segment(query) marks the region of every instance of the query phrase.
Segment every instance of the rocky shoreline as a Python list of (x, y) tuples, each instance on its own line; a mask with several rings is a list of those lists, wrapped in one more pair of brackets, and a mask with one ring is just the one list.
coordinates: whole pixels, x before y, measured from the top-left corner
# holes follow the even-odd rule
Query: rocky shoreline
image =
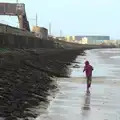
[(58, 49), (11, 49), (8, 49), (0, 51), (0, 117), (5, 119), (6, 120), (19, 120), (17, 119), (25, 120), (29, 120), (29, 118), (33, 119), (37, 117), (39, 115), (36, 113), (31, 111), (31, 109), (40, 105), (40, 103), (44, 103), (48, 104), (49, 100), (47, 98), (50, 94), (49, 90), (50, 91), (51, 91), (57, 88), (57, 85), (55, 81), (54, 83), (54, 77), (69, 77), (69, 72), (68, 65), (70, 65), (75, 60), (78, 55), (83, 54), (83, 49), (72, 49), (70, 50)]

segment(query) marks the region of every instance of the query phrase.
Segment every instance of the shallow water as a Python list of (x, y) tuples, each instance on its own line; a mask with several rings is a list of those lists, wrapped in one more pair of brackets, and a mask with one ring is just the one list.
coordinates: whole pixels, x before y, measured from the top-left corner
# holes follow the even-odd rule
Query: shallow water
[[(63, 78), (59, 79), (58, 83), (60, 91), (57, 94), (55, 98), (51, 102), (46, 112), (37, 118), (36, 120), (88, 120), (120, 120), (120, 91), (120, 80), (119, 76), (120, 70), (120, 66), (119, 61), (120, 61), (118, 57), (117, 58), (115, 57), (120, 55), (120, 49), (102, 49), (98, 50), (92, 50), (86, 51), (86, 56), (80, 56), (79, 55), (75, 62), (80, 62), (79, 66), (81, 67), (79, 68), (72, 68), (72, 66), (70, 66), (71, 72), (71, 78)], [(89, 60), (90, 62), (94, 67), (93, 78), (93, 82), (91, 90), (91, 93), (86, 93), (86, 87), (85, 80), (86, 80), (82, 71), (83, 70), (84, 62), (85, 60)], [(74, 63), (73, 66), (75, 65)]]
[(97, 77), (102, 76), (112, 77), (115, 76), (113, 77), (119, 78), (119, 75), (115, 74), (116, 73), (120, 73), (120, 49), (98, 49), (96, 50), (90, 50), (86, 51), (86, 56), (78, 56), (76, 60), (76, 62), (80, 62), (80, 64), (77, 64), (81, 67), (79, 68), (71, 68), (71, 77), (83, 77), (84, 75), (82, 71), (84, 66), (84, 63), (86, 60), (90, 61), (91, 65), (93, 65), (94, 69), (93, 74), (93, 76)]

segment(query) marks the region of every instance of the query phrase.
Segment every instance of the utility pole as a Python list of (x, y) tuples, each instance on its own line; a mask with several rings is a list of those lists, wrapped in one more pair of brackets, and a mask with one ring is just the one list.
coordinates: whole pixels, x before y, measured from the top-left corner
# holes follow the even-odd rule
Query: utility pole
[(52, 27), (51, 23), (49, 23), (49, 35), (51, 35), (51, 31)]
[(18, 0), (16, 0), (16, 3), (18, 3)]
[(60, 30), (60, 37), (62, 37), (62, 30)]
[(36, 26), (38, 26), (38, 17), (36, 12)]

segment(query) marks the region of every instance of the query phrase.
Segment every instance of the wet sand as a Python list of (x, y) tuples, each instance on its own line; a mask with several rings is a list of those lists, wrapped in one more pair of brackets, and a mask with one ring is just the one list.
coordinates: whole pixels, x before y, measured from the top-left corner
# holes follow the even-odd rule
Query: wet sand
[[(59, 91), (56, 96), (51, 102), (46, 112), (37, 118), (36, 120), (56, 120), (54, 119), (63, 120), (114, 120), (119, 120), (120, 118), (120, 82), (119, 75), (120, 71), (118, 61), (119, 63), (119, 57), (117, 57), (117, 59), (113, 60), (113, 58), (116, 58), (115, 56), (120, 53), (120, 50), (112, 49), (113, 50), (110, 49), (106, 50), (97, 50), (87, 51), (87, 52), (86, 56), (80, 56), (79, 55), (75, 62), (80, 62), (79, 66), (81, 67), (79, 68), (74, 68), (70, 65), (71, 71), (71, 78), (62, 78), (58, 80), (59, 90)], [(90, 94), (86, 93), (86, 80), (83, 73), (81, 72), (83, 68), (83, 64), (85, 60), (90, 60), (92, 64), (95, 68), (94, 75), (90, 92)], [(111, 53), (112, 50), (112, 55)]]
[[(52, 120), (56, 119), (63, 120), (95, 120), (97, 117), (97, 120), (118, 120), (120, 116), (120, 104), (119, 106), (120, 100), (120, 93), (118, 92), (120, 89), (120, 88), (117, 83), (112, 84), (107, 81), (106, 85), (105, 82), (105, 78), (96, 78), (92, 85), (91, 92), (90, 94), (86, 93), (86, 84), (83, 83), (83, 79), (79, 78), (79, 80), (75, 78), (70, 78), (72, 79), (64, 79), (60, 80), (59, 85), (60, 91), (56, 96), (56, 97), (51, 103), (46, 113), (37, 118), (36, 120)], [(95, 82), (98, 81), (100, 82)]]

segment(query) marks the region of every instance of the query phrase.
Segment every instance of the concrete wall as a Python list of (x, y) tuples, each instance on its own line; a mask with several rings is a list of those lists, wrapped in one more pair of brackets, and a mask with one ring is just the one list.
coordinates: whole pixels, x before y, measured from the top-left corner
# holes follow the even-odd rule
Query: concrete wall
[(76, 48), (77, 49), (82, 48), (87, 49), (96, 48), (100, 48), (109, 47), (111, 46), (107, 46), (103, 45), (105, 46), (99, 45), (93, 45), (83, 44), (73, 43), (59, 40), (55, 40), (55, 42), (56, 46), (55, 44), (56, 47), (59, 46), (57, 47), (61, 46), (63, 48), (72, 49)]
[(85, 45), (72, 43), (63, 41), (55, 40), (43, 40), (39, 38), (26, 36), (15, 35), (13, 34), (0, 33), (0, 47), (3, 48), (3, 47), (8, 48), (24, 48), (22, 49), (26, 48), (24, 49), (31, 48), (53, 48), (60, 49), (58, 48), (70, 49), (74, 49), (83, 48), (85, 49), (89, 48), (87, 49), (92, 48), (96, 48), (107, 47), (105, 46), (89, 45)]
[(17, 28), (6, 25), (2, 24), (0, 24), (0, 33), (5, 33), (18, 35), (27, 36), (32, 36), (30, 37), (35, 36), (32, 32), (27, 31)]
[(42, 40), (38, 38), (34, 37), (22, 36), (10, 34), (0, 33), (0, 47), (16, 48), (55, 48), (54, 43), (54, 41), (46, 40)]

